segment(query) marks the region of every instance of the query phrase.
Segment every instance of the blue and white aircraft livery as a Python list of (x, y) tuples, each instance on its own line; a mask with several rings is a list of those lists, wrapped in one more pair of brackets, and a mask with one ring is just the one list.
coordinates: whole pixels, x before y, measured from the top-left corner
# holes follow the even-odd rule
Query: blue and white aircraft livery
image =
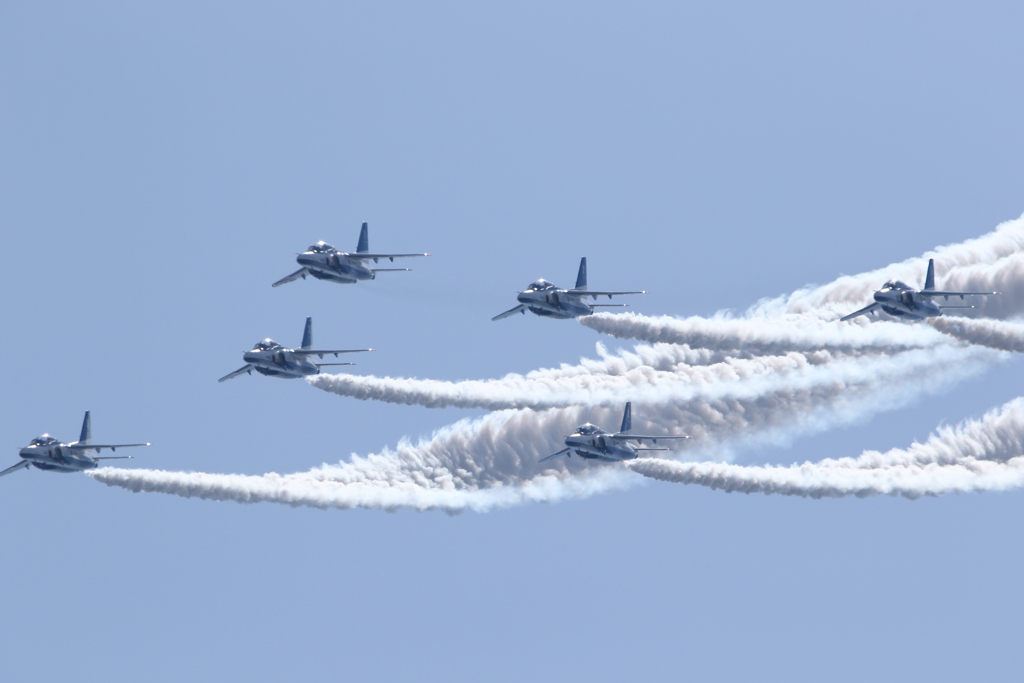
[(924, 287), (919, 291), (913, 289), (901, 281), (887, 281), (882, 288), (874, 293), (875, 302), (839, 319), (845, 321), (870, 312), (873, 316), (878, 309), (895, 317), (919, 320), (929, 317), (941, 316), (944, 309), (965, 309), (974, 308), (974, 305), (939, 305), (933, 302), (931, 298), (941, 296), (947, 301), (950, 296), (959, 296), (962, 301), (965, 296), (983, 296), (1001, 294), (997, 292), (960, 292), (935, 290), (934, 258), (929, 260)]
[(90, 412), (86, 410), (79, 440), (69, 444), (59, 442), (47, 433), (32, 440), (30, 444), (20, 450), (21, 462), (0, 472), (0, 477), (34, 465), (37, 469), (61, 472), (77, 472), (97, 468), (100, 460), (119, 459), (131, 459), (133, 456), (110, 456), (102, 457), (90, 455), (90, 452), (97, 452), (109, 448), (112, 452), (119, 448), (149, 446), (151, 443), (119, 444), (93, 444), (91, 440), (91, 425)]
[(368, 352), (375, 349), (356, 349), (344, 350), (312, 349), (312, 318), (307, 316), (301, 348), (289, 349), (268, 338), (257, 343), (252, 350), (244, 353), (243, 358), (247, 365), (217, 380), (223, 382), (246, 373), (251, 374), (253, 369), (264, 375), (292, 379), (321, 373), (321, 367), (332, 366), (354, 365), (352, 363), (313, 363), (308, 357), (316, 355), (321, 359), (327, 354), (332, 354), (336, 357), (342, 353)]
[(647, 294), (647, 291), (599, 291), (587, 290), (587, 268), (586, 257), (582, 257), (580, 264), (576, 284), (573, 289), (561, 289), (543, 279), (537, 280), (524, 291), (518, 293), (519, 305), (492, 318), (493, 322), (520, 312), (524, 314), (528, 310), (539, 316), (561, 319), (569, 319), (592, 314), (595, 307), (621, 307), (627, 304), (589, 304), (584, 300), (588, 295), (596, 301), (598, 296), (606, 296), (610, 299), (615, 295)]
[(385, 258), (392, 262), (397, 258), (429, 256), (429, 253), (406, 253), (400, 254), (378, 253), (370, 253), (368, 246), (368, 224), (363, 221), (356, 252), (341, 252), (323, 241), (319, 241), (297, 256), (297, 262), (303, 267), (271, 285), (276, 287), (310, 275), (318, 279), (344, 284), (352, 284), (360, 280), (374, 280), (377, 272), (409, 271), (409, 268), (368, 268), (366, 262), (372, 259), (375, 264), (381, 259)]
[[(690, 436), (665, 436), (639, 435), (631, 433), (631, 403), (627, 401), (619, 433), (609, 433), (589, 423), (582, 425), (572, 434), (564, 438), (567, 447), (549, 456), (542, 458), (539, 462), (549, 461), (564, 455), (570, 458), (573, 452), (585, 459), (591, 459), (609, 462), (616, 462), (638, 458), (638, 451), (666, 451), (671, 449), (641, 446), (644, 440), (649, 440), (656, 444), (659, 439), (686, 439)], [(637, 445), (632, 445), (629, 441), (636, 441)]]

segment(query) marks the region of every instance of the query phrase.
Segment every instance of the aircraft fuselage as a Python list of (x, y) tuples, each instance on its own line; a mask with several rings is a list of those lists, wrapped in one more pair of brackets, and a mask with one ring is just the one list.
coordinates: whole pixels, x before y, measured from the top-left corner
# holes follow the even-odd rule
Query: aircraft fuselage
[(600, 431), (592, 434), (574, 434), (566, 437), (565, 444), (576, 454), (583, 458), (615, 462), (637, 458), (636, 451), (626, 442), (616, 439), (607, 438), (608, 432)]
[(547, 289), (537, 290), (528, 290), (520, 293), (517, 298), (520, 304), (524, 305), (536, 315), (558, 319), (569, 319), (593, 314), (593, 308), (580, 297), (567, 294), (565, 290), (560, 290), (553, 287)]
[(258, 372), (264, 375), (292, 379), (318, 374), (320, 370), (318, 366), (305, 358), (294, 354), (290, 349), (276, 348), (259, 350), (255, 349), (246, 352), (243, 357), (244, 361), (252, 366)]
[(19, 455), (38, 469), (61, 472), (78, 472), (96, 468), (99, 463), (86, 453), (69, 449), (65, 443), (54, 443), (45, 445), (24, 447), (20, 450)]
[(942, 315), (940, 307), (924, 297), (917, 296), (917, 292), (909, 289), (885, 288), (874, 293), (874, 300), (888, 314), (897, 317), (920, 319)]
[(344, 284), (352, 284), (361, 280), (374, 280), (377, 274), (363, 263), (363, 259), (350, 258), (346, 253), (335, 251), (307, 251), (297, 255), (297, 262), (307, 270), (309, 274), (318, 279)]

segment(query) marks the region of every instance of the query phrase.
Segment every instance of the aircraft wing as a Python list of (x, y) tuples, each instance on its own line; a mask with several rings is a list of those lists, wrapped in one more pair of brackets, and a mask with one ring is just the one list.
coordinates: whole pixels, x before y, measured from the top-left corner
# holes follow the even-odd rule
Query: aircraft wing
[(645, 291), (597, 291), (593, 290), (569, 289), (564, 292), (569, 295), (582, 297), (591, 296), (595, 299), (599, 296), (607, 296), (610, 298), (615, 295), (624, 295), (645, 294), (649, 292)]
[[(150, 446), (150, 443), (136, 443), (134, 444), (71, 444), (67, 446), (68, 449), (77, 451), (94, 450), (99, 451), (106, 448), (116, 451), (117, 448), (132, 447)], [(123, 457), (132, 457), (130, 456), (120, 456)]]
[(22, 461), (12, 466), (0, 471), (0, 476), (10, 474), (20, 469), (27, 468), (30, 466), (30, 462), (27, 460), (22, 460)]
[(430, 253), (414, 253), (396, 254), (374, 253), (357, 252), (355, 253), (346, 253), (345, 256), (356, 259), (372, 259), (376, 262), (382, 259), (387, 259), (393, 262), (395, 258), (430, 256)]
[(852, 313), (840, 318), (840, 321), (846, 321), (858, 316), (866, 314), (871, 312), (881, 307), (878, 303), (872, 303), (872, 304)]
[(959, 296), (961, 297), (969, 295), (974, 296), (995, 295), (1002, 294), (999, 292), (966, 292), (944, 291), (938, 291), (930, 290), (928, 291), (921, 291), (917, 293), (922, 296), (941, 296), (945, 297), (954, 296)]
[(555, 459), (563, 455), (566, 455), (572, 449), (567, 447), (551, 455), (544, 457), (537, 462), (544, 462)]
[(525, 313), (526, 305), (519, 305), (502, 313), (492, 317), (491, 321), (496, 321), (510, 316), (521, 311)]
[(308, 272), (306, 268), (302, 268), (297, 271), (279, 280), (272, 284), (272, 287), (276, 287), (293, 281), (300, 278), (304, 278)]
[(336, 356), (341, 353), (367, 352), (375, 350), (373, 349), (361, 349), (339, 350), (309, 349), (295, 349), (291, 352), (298, 356), (318, 355), (321, 359), (325, 354), (332, 354)]
[(242, 374), (247, 373), (251, 371), (253, 367), (250, 363), (241, 368), (226, 375), (218, 380), (218, 382), (223, 382), (236, 377)]

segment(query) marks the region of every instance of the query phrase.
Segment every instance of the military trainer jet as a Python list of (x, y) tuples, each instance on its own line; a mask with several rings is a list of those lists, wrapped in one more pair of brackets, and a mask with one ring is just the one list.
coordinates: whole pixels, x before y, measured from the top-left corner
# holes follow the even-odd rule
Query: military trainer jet
[(217, 380), (223, 382), (245, 373), (251, 374), (253, 369), (264, 375), (285, 378), (296, 378), (320, 373), (322, 367), (331, 366), (353, 365), (353, 363), (313, 363), (308, 357), (315, 355), (322, 359), (325, 354), (332, 354), (336, 357), (341, 353), (366, 352), (374, 349), (336, 350), (312, 349), (312, 318), (307, 316), (301, 348), (295, 349), (288, 349), (268, 338), (257, 343), (251, 351), (245, 352), (243, 358), (247, 365)]
[(874, 293), (875, 302), (841, 318), (841, 322), (869, 313), (874, 314), (879, 308), (892, 316), (917, 320), (929, 317), (941, 316), (944, 309), (952, 309), (975, 308), (970, 305), (940, 305), (933, 302), (933, 297), (942, 297), (947, 301), (950, 296), (959, 296), (962, 301), (965, 296), (979, 296), (1000, 294), (997, 292), (960, 292), (935, 290), (934, 259), (929, 259), (926, 277), (923, 289), (919, 291), (913, 289), (901, 281), (887, 281), (882, 288)]
[(100, 460), (119, 459), (129, 459), (133, 456), (110, 456), (102, 457), (90, 455), (90, 451), (98, 451), (108, 448), (115, 452), (117, 448), (149, 446), (149, 443), (122, 444), (92, 444), (91, 439), (91, 427), (90, 412), (86, 410), (79, 440), (69, 444), (59, 442), (47, 433), (32, 440), (29, 445), (20, 450), (21, 462), (0, 472), (0, 477), (34, 465), (37, 469), (61, 472), (77, 472), (97, 468)]
[[(690, 436), (656, 436), (631, 434), (631, 402), (626, 402), (620, 432), (611, 434), (589, 423), (582, 425), (572, 434), (565, 438), (566, 448), (542, 459), (538, 462), (545, 462), (562, 456), (571, 457), (573, 451), (582, 458), (613, 462), (638, 458), (638, 451), (666, 451), (671, 449), (642, 447), (642, 441), (649, 440), (656, 444), (659, 439), (686, 439)], [(637, 446), (633, 445), (628, 441), (637, 441)]]
[(410, 271), (406, 268), (368, 268), (366, 262), (371, 259), (376, 264), (381, 259), (385, 258), (392, 262), (397, 258), (430, 256), (426, 253), (408, 253), (402, 254), (370, 253), (368, 249), (368, 224), (363, 221), (356, 252), (341, 252), (323, 241), (319, 241), (304, 252), (297, 255), (297, 262), (303, 267), (271, 285), (276, 287), (310, 275), (318, 279), (344, 284), (351, 284), (361, 280), (374, 280), (377, 272)]
[(595, 291), (587, 289), (587, 268), (586, 257), (582, 257), (580, 264), (575, 289), (562, 289), (543, 279), (535, 281), (525, 291), (518, 293), (519, 305), (492, 318), (493, 322), (520, 312), (524, 313), (528, 310), (539, 316), (561, 319), (568, 319), (592, 314), (595, 307), (621, 307), (627, 304), (606, 304), (586, 303), (585, 298), (590, 295), (596, 302), (597, 296), (606, 296), (610, 299), (615, 295), (645, 294), (647, 291)]

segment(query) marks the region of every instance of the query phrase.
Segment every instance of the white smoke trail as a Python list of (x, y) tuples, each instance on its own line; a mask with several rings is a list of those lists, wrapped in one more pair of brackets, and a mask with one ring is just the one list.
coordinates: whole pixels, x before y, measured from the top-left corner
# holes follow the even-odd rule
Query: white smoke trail
[(954, 317), (938, 317), (929, 321), (933, 328), (941, 332), (963, 341), (1005, 351), (1024, 353), (1024, 324), (1017, 322), (1010, 322), (982, 319), (970, 319)]
[(928, 347), (943, 343), (943, 338), (926, 327), (895, 322), (879, 322), (875, 324), (839, 324), (808, 315), (783, 314), (774, 318), (759, 316), (735, 318), (720, 314), (710, 318), (692, 317), (681, 319), (665, 316), (653, 317), (632, 313), (617, 314), (598, 313), (578, 319), (581, 324), (598, 332), (621, 338), (635, 339), (651, 343), (667, 343), (697, 348), (753, 354), (780, 354), (792, 351), (809, 351), (823, 349), (839, 352), (886, 351)]
[[(618, 420), (620, 407), (610, 408), (564, 408), (539, 412), (527, 409), (496, 412), (479, 419), (461, 421), (414, 445), (404, 441), (395, 449), (298, 474), (251, 476), (100, 468), (89, 474), (100, 482), (133, 490), (239, 502), (269, 502), (320, 507), (394, 509), (486, 510), (531, 501), (555, 501), (627, 486), (630, 482), (629, 471), (618, 467), (591, 466), (576, 459), (540, 464), (538, 459), (563, 447), (562, 437), (583, 421), (592, 420), (611, 425)], [(932, 392), (988, 365), (1000, 354), (976, 347), (945, 347), (933, 372), (921, 373), (928, 350), (907, 351), (878, 373), (865, 372), (857, 383), (838, 381), (758, 395), (752, 398), (714, 401), (696, 399), (690, 403), (635, 406), (634, 428), (669, 433), (689, 432), (693, 437), (685, 447), (708, 454), (733, 447), (763, 443), (784, 443), (800, 435), (818, 432), (859, 419), (875, 411), (893, 409), (925, 392)]]
[(856, 458), (829, 459), (790, 466), (742, 466), (724, 463), (682, 462), (644, 458), (625, 463), (628, 468), (645, 476), (669, 482), (697, 484), (731, 492), (777, 494), (818, 498), (888, 494), (912, 498), (956, 492), (1001, 490), (1024, 487), (1024, 399), (1018, 398), (976, 420), (967, 421), (954, 428), (942, 428), (922, 444), (916, 443), (906, 449), (894, 449), (884, 453), (869, 451)]
[[(956, 362), (959, 352), (955, 347), (916, 350), (868, 357), (837, 355), (824, 351), (728, 360), (707, 366), (671, 365), (672, 356), (687, 353), (672, 345), (660, 345), (656, 348), (638, 347), (647, 362), (638, 361), (641, 354), (626, 354), (633, 357), (628, 364), (617, 363), (622, 374), (603, 374), (606, 364), (592, 364), (593, 373), (580, 373), (566, 367), (556, 371), (540, 370), (525, 376), (512, 374), (497, 380), (446, 381), (347, 375), (316, 375), (308, 380), (314, 387), (343, 396), (434, 408), (446, 407), (481, 408), (492, 410), (527, 408), (539, 409), (574, 406), (620, 406), (626, 399), (647, 405), (680, 404), (695, 400), (714, 401), (733, 399), (754, 399), (762, 395), (839, 383), (854, 384), (908, 370), (912, 372), (943, 362)], [(650, 364), (652, 355), (663, 370), (655, 370)], [(940, 341), (944, 337), (924, 327)], [(623, 356), (611, 357), (620, 362)]]
[(923, 283), (928, 258), (935, 258), (936, 284), (941, 289), (975, 291), (1001, 291), (1003, 296), (979, 297), (973, 315), (992, 318), (1007, 318), (1024, 314), (1024, 216), (1001, 224), (993, 231), (978, 238), (956, 244), (939, 247), (932, 252), (867, 273), (841, 277), (827, 285), (803, 289), (790, 295), (760, 302), (748, 313), (776, 317), (784, 313), (811, 315), (832, 321), (872, 301), (872, 293), (886, 280), (900, 279), (918, 288)]

